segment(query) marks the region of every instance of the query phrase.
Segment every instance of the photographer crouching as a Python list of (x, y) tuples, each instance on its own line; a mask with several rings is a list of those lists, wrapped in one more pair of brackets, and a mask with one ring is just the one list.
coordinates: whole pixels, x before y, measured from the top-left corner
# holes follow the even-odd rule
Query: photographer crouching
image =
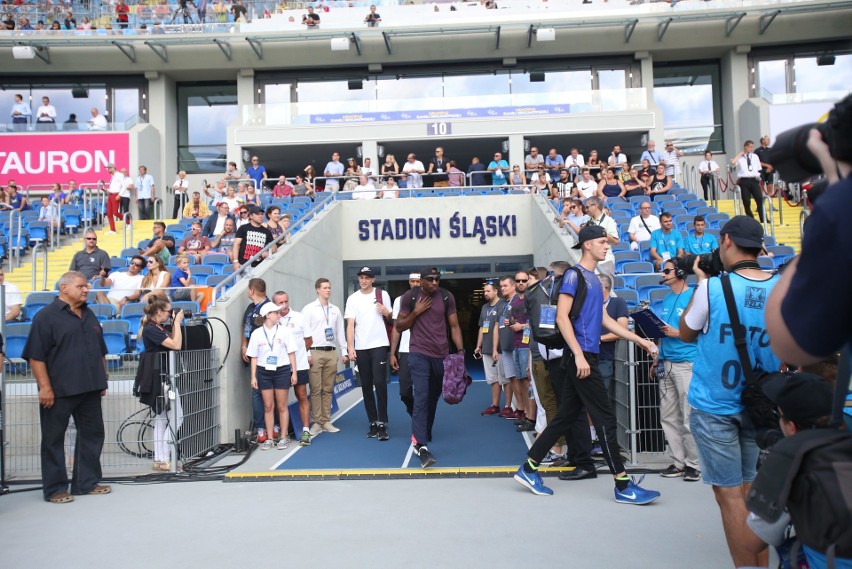
[(764, 321), (765, 302), (779, 277), (761, 271), (757, 258), (763, 246), (763, 227), (754, 218), (740, 215), (730, 220), (721, 228), (719, 247), (714, 253), (684, 258), (678, 266), (698, 277), (698, 285), (680, 321), (680, 339), (686, 342), (698, 341), (688, 399), (691, 407), (690, 426), (697, 448), (704, 481), (712, 487), (721, 512), (724, 531), (731, 556), (736, 567), (766, 566), (766, 552), (756, 553), (753, 544), (756, 538), (746, 524), (747, 512), (745, 498), (756, 475), (758, 455), (755, 429), (740, 398), (748, 380), (760, 371), (771, 372), (780, 370), (780, 362), (770, 349)]

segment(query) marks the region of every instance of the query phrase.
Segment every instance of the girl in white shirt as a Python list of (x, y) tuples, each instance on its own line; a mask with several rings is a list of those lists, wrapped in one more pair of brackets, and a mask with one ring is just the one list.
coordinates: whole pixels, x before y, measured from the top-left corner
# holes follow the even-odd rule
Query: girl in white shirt
[(713, 175), (718, 174), (720, 169), (718, 164), (712, 160), (712, 152), (708, 151), (705, 154), (705, 159), (699, 164), (700, 181), (704, 194), (705, 201), (709, 199), (709, 189)]
[[(261, 307), (259, 314), (264, 323), (251, 334), (245, 356), (250, 357), (252, 389), (260, 389), (264, 405), (264, 420), (267, 433), (274, 433), (274, 405), (277, 405), (278, 415), (281, 428), (281, 435), (277, 445), (278, 450), (286, 449), (290, 441), (288, 436), (289, 414), (287, 403), (290, 386), (297, 383), (296, 347), (294, 340), (287, 327), (279, 325), (281, 306), (268, 302)], [(270, 438), (260, 445), (261, 450), (270, 450), (273, 444)]]

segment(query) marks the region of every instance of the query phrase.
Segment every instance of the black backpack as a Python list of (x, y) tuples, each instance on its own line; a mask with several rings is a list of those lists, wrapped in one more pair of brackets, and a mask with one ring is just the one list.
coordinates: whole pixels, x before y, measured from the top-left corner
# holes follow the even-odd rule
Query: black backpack
[[(537, 282), (526, 291), (524, 302), (529, 319), (530, 328), (534, 340), (548, 349), (558, 350), (565, 348), (565, 341), (557, 325), (552, 328), (541, 328), (541, 306), (550, 305), (556, 306), (564, 275), (551, 275)], [(578, 277), (578, 286), (569, 317), (573, 321), (577, 318), (584, 303), (587, 293), (587, 284), (581, 270), (575, 266), (568, 269), (576, 272)]]

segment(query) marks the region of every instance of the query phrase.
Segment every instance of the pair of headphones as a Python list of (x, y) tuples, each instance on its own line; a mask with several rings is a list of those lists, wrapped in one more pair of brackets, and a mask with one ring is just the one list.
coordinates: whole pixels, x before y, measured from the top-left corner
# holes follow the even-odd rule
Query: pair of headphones
[[(676, 278), (680, 280), (686, 280), (686, 275), (682, 268), (681, 269), (675, 261), (670, 261), (672, 265), (674, 265), (674, 269)], [(661, 285), (666, 283), (664, 279), (660, 281)]]

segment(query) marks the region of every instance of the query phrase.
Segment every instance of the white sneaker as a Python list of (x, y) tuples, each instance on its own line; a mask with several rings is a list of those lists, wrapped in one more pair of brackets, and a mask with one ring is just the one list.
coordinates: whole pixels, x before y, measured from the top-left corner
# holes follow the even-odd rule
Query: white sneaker
[(317, 423), (315, 423), (310, 427), (309, 431), (311, 435), (312, 436), (316, 436), (322, 432), (323, 430), (322, 426)]
[(341, 430), (335, 426), (329, 421), (323, 425), (322, 426), (322, 430), (326, 432), (333, 433), (339, 432)]
[(108, 231), (104, 234), (109, 235), (116, 234), (116, 231)]

